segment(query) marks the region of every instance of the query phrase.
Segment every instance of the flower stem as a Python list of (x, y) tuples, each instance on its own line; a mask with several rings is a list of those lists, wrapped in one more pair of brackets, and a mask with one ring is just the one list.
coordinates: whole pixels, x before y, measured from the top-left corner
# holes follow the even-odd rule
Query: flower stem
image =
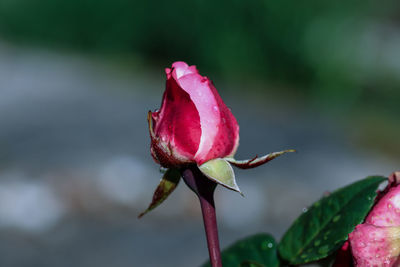
[(201, 207), (207, 242), (210, 260), (212, 267), (222, 267), (222, 263), (221, 259), (218, 235), (218, 230), (217, 225), (215, 208), (214, 201), (214, 192), (217, 184), (206, 177), (198, 170), (197, 166), (193, 166), (182, 171), (182, 175), (185, 182), (193, 192), (195, 192), (199, 199)]

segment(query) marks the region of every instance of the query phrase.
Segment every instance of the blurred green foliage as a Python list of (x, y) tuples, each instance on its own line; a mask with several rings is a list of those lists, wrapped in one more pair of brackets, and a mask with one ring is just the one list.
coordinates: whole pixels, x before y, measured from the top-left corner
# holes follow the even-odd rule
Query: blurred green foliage
[(236, 88), (247, 90), (262, 87), (261, 91), (253, 92), (270, 97), (271, 93), (305, 97), (306, 101), (316, 112), (333, 111), (348, 124), (348, 133), (356, 142), (374, 144), (387, 148), (396, 154), (400, 147), (400, 142), (394, 133), (399, 133), (398, 104), (400, 100), (400, 29), (399, 16), (400, 6), (397, 0), (378, 1), (368, 0), (329, 1), (313, 0), (304, 1), (282, 0), (191, 0), (152, 1), (104, 0), (0, 0), (0, 37), (10, 41), (79, 51), (121, 58), (129, 58), (139, 66), (169, 66), (173, 61), (182, 60), (198, 66), (202, 72), (236, 84)]
[(378, 97), (392, 108), (397, 108), (397, 101), (400, 97), (399, 89), (400, 79), (400, 41), (398, 24), (398, 7), (395, 0), (389, 0), (384, 2), (368, 0), (329, 1), (313, 0), (305, 1), (277, 0), (222, 0), (218, 1), (202, 0), (149, 1), (105, 0), (1, 0), (0, 5), (0, 34), (7, 39), (24, 42), (28, 41), (51, 46), (64, 47), (98, 53), (132, 55), (143, 62), (150, 62), (165, 66), (176, 60), (184, 60), (201, 68), (203, 73), (213, 73), (227, 79), (238, 79), (281, 84), (304, 92), (322, 103), (338, 103), (345, 108)]

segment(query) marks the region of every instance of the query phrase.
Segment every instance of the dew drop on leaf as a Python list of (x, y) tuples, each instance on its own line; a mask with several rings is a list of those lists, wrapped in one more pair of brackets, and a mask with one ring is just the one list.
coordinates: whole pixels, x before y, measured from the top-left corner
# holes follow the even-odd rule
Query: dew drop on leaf
[(329, 250), (329, 246), (327, 245), (325, 245), (323, 246), (318, 249), (318, 253), (323, 254), (327, 253)]
[(341, 217), (341, 215), (336, 215), (332, 220), (333, 222), (337, 222)]
[(263, 243), (262, 242), (262, 247), (261, 245), (262, 250), (267, 250), (272, 248), (273, 247), (273, 243), (266, 241)]

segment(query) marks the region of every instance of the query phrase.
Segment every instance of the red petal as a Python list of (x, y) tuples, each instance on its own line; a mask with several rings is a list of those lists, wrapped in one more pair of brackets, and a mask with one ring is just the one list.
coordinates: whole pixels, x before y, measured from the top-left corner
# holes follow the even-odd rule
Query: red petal
[(163, 102), (158, 116), (158, 120), (155, 126), (155, 135), (161, 138), (161, 142), (169, 142), (174, 151), (184, 157), (191, 158), (192, 160), (197, 150), (200, 142), (201, 132), (199, 114), (194, 104), (190, 98), (189, 94), (182, 89), (173, 78), (167, 80), (166, 90), (163, 97)]

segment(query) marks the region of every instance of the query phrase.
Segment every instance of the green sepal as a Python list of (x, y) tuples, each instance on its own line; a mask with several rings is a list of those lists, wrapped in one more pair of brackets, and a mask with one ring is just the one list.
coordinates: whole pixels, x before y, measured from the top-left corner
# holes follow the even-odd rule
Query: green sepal
[(155, 208), (159, 205), (174, 191), (180, 181), (181, 175), (178, 169), (169, 168), (164, 174), (159, 184), (154, 192), (152, 200), (148, 208), (137, 217), (140, 218), (147, 213)]
[(239, 168), (244, 169), (254, 168), (258, 166), (262, 165), (286, 153), (292, 152), (296, 152), (296, 150), (292, 149), (288, 149), (290, 150), (286, 150), (277, 152), (273, 152), (269, 154), (265, 155), (261, 157), (255, 156), (254, 158), (245, 160), (237, 160), (233, 158), (225, 158), (228, 162)]
[(199, 166), (198, 167), (203, 174), (211, 180), (227, 188), (238, 192), (242, 194), (237, 184), (235, 179), (235, 175), (232, 167), (226, 160), (221, 158), (217, 158), (206, 162)]

